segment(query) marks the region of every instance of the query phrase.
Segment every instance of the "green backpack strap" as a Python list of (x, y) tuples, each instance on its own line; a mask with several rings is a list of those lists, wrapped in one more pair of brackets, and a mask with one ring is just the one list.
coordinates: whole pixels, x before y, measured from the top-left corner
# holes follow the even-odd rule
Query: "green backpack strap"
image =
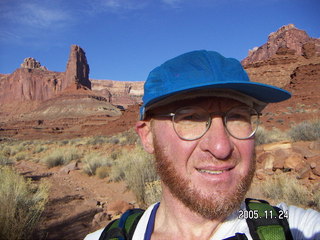
[(245, 201), (248, 214), (246, 218), (250, 233), (253, 239), (258, 240), (293, 240), (289, 225), (287, 220), (288, 214), (279, 208), (270, 205), (267, 201), (249, 198), (248, 197)]
[(144, 212), (144, 210), (142, 209), (130, 209), (125, 212), (125, 213), (121, 215), (120, 219), (117, 219), (109, 223), (105, 228), (100, 236), (99, 240), (131, 240), (133, 236), (136, 227), (140, 219)]

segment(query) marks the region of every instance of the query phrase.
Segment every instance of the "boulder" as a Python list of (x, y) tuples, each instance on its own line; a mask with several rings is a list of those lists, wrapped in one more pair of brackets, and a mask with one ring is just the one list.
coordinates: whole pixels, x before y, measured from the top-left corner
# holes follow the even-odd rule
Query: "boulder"
[(284, 168), (289, 169), (291, 169), (296, 170), (300, 163), (301, 164), (306, 164), (304, 160), (303, 161), (303, 156), (301, 154), (295, 153), (291, 153), (285, 160), (284, 164)]
[(78, 163), (77, 161), (72, 161), (72, 162), (65, 166), (60, 169), (60, 172), (68, 174), (72, 171), (77, 170), (79, 170)]
[(111, 219), (110, 215), (107, 214), (109, 213), (104, 212), (100, 212), (96, 214), (95, 215), (92, 221), (92, 227), (96, 227), (99, 226), (99, 227), (101, 226), (103, 222), (110, 221)]
[(31, 69), (41, 68), (39, 69), (47, 70), (46, 67), (42, 66), (41, 67), (40, 61), (39, 63), (36, 59), (29, 57), (30, 58), (25, 58), (23, 63), (19, 66), (22, 68)]
[(125, 201), (120, 201), (120, 200), (111, 203), (107, 205), (107, 211), (109, 215), (114, 216), (121, 214), (125, 212), (130, 209), (133, 209), (134, 206), (131, 204)]
[(312, 173), (316, 175), (316, 176), (320, 176), (320, 164), (318, 164), (315, 166), (316, 167), (312, 169)]

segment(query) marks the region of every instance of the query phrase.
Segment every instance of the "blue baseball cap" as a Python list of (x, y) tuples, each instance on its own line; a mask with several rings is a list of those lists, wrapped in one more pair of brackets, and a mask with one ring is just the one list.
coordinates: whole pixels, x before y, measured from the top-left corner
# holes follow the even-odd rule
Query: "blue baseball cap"
[(277, 87), (255, 82), (251, 82), (247, 74), (239, 61), (233, 58), (226, 58), (214, 51), (199, 50), (186, 53), (165, 62), (151, 71), (144, 85), (144, 89), (143, 104), (140, 109), (140, 120), (144, 119), (148, 111), (156, 107), (176, 101), (203, 96), (211, 96), (232, 98), (250, 105), (260, 111), (269, 103), (273, 103), (283, 101), (290, 98), (291, 94), (287, 91)]

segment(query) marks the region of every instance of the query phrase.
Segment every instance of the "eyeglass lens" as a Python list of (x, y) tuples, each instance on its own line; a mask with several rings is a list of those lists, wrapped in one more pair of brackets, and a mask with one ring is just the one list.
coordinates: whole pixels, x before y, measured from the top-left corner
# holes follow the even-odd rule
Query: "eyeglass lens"
[[(191, 106), (193, 107), (186, 107), (178, 109), (175, 113), (173, 120), (174, 128), (179, 137), (186, 140), (194, 140), (199, 138), (204, 135), (210, 126), (212, 114), (199, 107)], [(246, 139), (251, 137), (255, 132), (257, 128), (258, 124), (258, 113), (253, 109), (246, 106), (242, 106), (233, 108), (225, 113), (224, 119), (224, 123), (227, 130), (230, 135), (236, 138), (241, 139)]]

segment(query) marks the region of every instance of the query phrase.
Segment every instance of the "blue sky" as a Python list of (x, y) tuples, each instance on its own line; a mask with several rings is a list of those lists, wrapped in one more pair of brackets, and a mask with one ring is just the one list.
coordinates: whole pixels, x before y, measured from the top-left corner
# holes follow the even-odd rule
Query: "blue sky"
[(311, 37), (320, 38), (320, 0), (314, 0), (0, 0), (0, 73), (10, 73), (20, 66), (25, 57), (34, 57), (50, 70), (60, 72), (65, 71), (71, 44), (78, 44), (85, 50), (90, 68), (90, 79), (107, 79), (129, 81), (144, 81), (151, 70), (166, 60), (188, 51), (199, 49), (215, 50), (228, 57), (234, 57), (241, 60), (247, 56), (248, 50), (265, 43), (270, 33), (275, 31), (282, 26), (292, 23), (298, 28), (306, 31)]

